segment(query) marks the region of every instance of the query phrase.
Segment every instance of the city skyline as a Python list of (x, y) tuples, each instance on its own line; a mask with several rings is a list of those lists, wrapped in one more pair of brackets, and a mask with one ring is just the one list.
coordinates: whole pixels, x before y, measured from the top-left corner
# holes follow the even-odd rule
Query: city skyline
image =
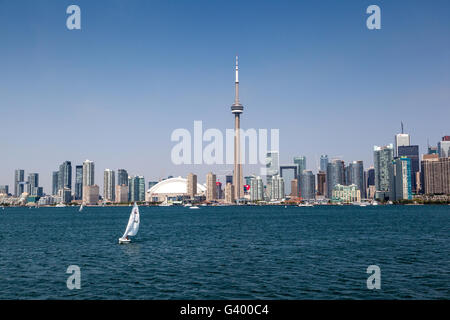
[[(26, 7), (12, 2), (2, 3), (0, 13), (0, 35), (4, 41), (4, 49), (0, 53), (0, 63), (7, 77), (0, 79), (0, 125), (10, 135), (0, 141), (0, 149), (4, 151), (0, 160), (0, 185), (9, 185), (10, 193), (14, 188), (14, 169), (24, 169), (26, 173), (39, 173), (39, 182), (47, 194), (51, 193), (52, 172), (64, 161), (71, 161), (73, 168), (92, 158), (96, 165), (95, 180), (101, 186), (104, 168), (126, 169), (130, 175), (143, 175), (148, 181), (170, 176), (183, 176), (193, 171), (203, 180), (207, 172), (232, 171), (232, 166), (185, 165), (177, 166), (170, 163), (170, 133), (177, 128), (191, 128), (194, 120), (203, 120), (209, 128), (231, 128), (228, 107), (232, 92), (232, 62), (236, 53), (240, 55), (243, 76), (241, 97), (247, 107), (243, 128), (280, 128), (280, 165), (290, 164), (294, 156), (304, 155), (308, 160), (308, 169), (316, 172), (320, 155), (327, 154), (330, 159), (339, 156), (347, 163), (361, 159), (367, 169), (373, 163), (372, 146), (392, 143), (402, 120), (413, 145), (419, 145), (419, 155), (426, 153), (427, 141), (434, 146), (447, 132), (450, 78), (448, 73), (450, 46), (443, 30), (449, 30), (450, 24), (445, 14), (450, 9), (448, 2), (436, 1), (432, 10), (422, 2), (382, 3), (383, 28), (373, 33), (365, 28), (365, 4), (354, 2), (337, 3), (329, 2), (322, 8), (313, 8), (309, 3), (258, 3), (258, 7), (240, 2), (238, 15), (249, 24), (243, 27), (229, 24), (227, 13), (233, 13), (238, 3), (216, 4), (178, 2), (173, 7), (163, 3), (130, 2), (126, 7), (114, 1), (105, 5), (79, 1), (83, 16), (82, 30), (78, 33), (66, 30), (64, 24), (66, 3), (30, 3)], [(186, 14), (179, 17), (185, 29), (172, 28), (166, 21), (173, 12)], [(244, 175), (258, 172), (246, 165)], [(30, 144), (31, 128), (37, 133)], [(17, 30), (13, 39), (6, 30)], [(197, 13), (199, 5), (203, 8), (201, 18)], [(225, 177), (218, 174), (218, 180), (225, 182)], [(110, 14), (102, 15), (106, 8)]]

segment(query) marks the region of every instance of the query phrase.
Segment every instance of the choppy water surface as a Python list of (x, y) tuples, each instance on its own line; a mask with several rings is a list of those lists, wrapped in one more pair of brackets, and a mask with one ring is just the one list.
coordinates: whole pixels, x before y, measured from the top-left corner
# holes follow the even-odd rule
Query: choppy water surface
[[(198, 211), (180, 207), (141, 207), (141, 224), (139, 232), (132, 243), (120, 246), (117, 241), (126, 227), (131, 207), (89, 207), (80, 213), (77, 208), (6, 208), (0, 211), (0, 299), (450, 299), (450, 206), (437, 206), (319, 207), (201, 207)], [(68, 290), (66, 285), (68, 265), (78, 265), (81, 269), (81, 290)], [(368, 290), (366, 269), (370, 265), (378, 265), (381, 269), (381, 290)]]

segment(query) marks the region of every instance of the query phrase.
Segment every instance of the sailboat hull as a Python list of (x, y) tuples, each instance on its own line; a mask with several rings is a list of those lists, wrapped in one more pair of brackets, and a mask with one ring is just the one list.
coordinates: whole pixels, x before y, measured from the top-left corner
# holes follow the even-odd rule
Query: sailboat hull
[(130, 239), (120, 238), (119, 239), (119, 244), (128, 243), (132, 242), (131, 241)]

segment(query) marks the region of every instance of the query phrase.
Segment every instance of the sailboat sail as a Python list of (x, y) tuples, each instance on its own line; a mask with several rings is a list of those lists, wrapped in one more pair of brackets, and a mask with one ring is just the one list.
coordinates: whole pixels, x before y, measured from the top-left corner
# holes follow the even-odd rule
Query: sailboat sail
[(138, 206), (135, 204), (130, 215), (130, 217), (124, 235), (121, 237), (124, 238), (128, 236), (132, 236), (136, 235), (139, 229), (140, 218)]

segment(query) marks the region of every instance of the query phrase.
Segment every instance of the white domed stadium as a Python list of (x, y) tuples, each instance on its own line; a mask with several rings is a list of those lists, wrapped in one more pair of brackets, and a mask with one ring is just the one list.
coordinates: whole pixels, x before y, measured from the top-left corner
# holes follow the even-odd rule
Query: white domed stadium
[[(169, 200), (175, 200), (187, 196), (187, 179), (180, 176), (163, 180), (150, 188), (146, 193), (146, 201), (151, 202), (161, 202)], [(201, 195), (205, 194), (206, 190), (205, 186), (197, 183), (197, 194)]]

